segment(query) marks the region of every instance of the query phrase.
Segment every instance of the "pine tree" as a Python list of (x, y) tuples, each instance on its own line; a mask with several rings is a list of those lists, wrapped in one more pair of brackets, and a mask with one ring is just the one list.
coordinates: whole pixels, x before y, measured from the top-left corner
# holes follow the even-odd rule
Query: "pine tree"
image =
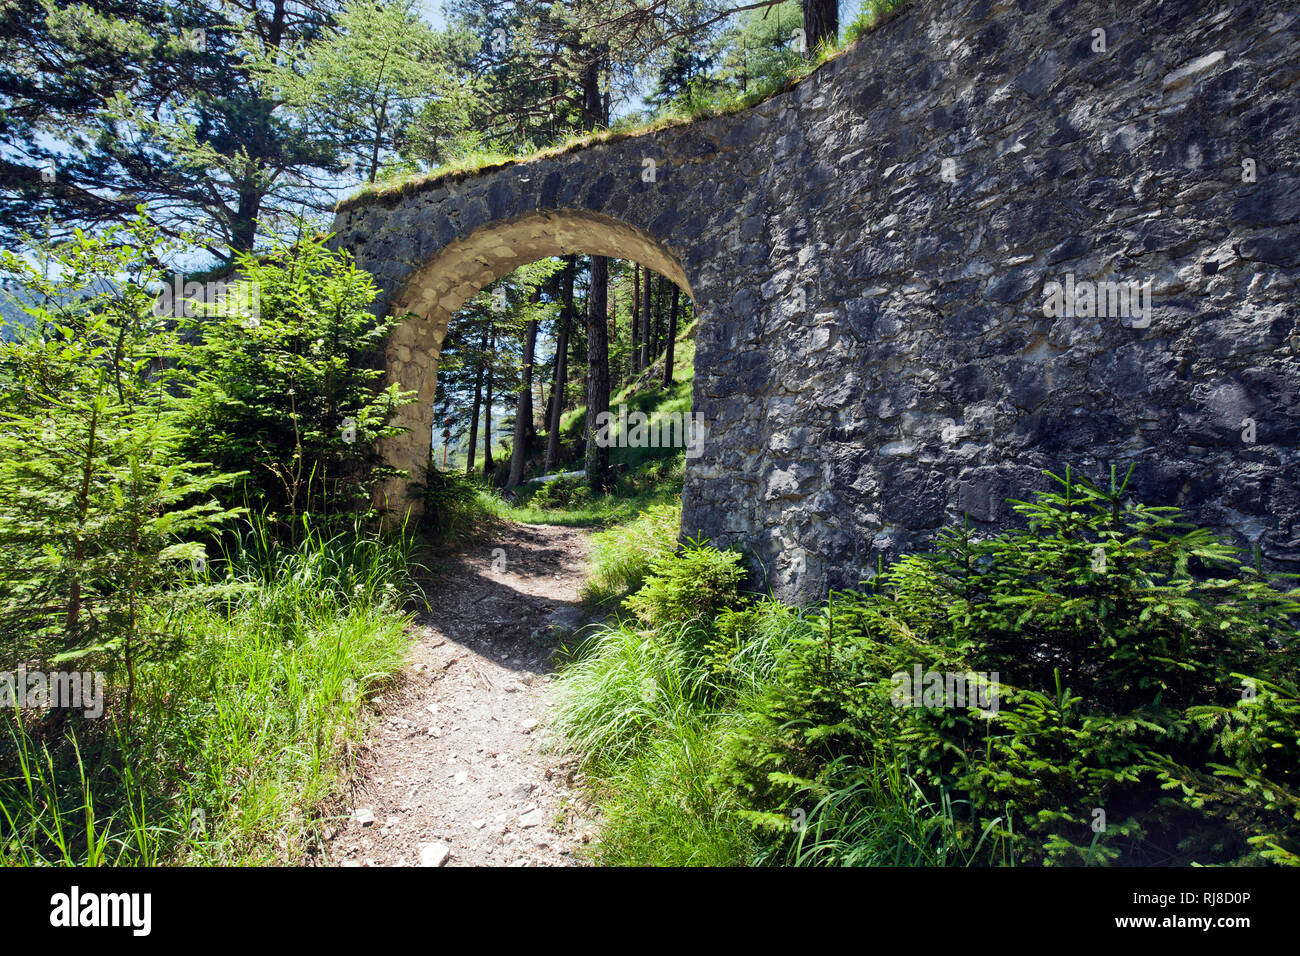
[(0, 344), (0, 539), (4, 542), (0, 564), (0, 651), (10, 664), (36, 659), (48, 667), (82, 661), (111, 667), (125, 682), (124, 708), (129, 721), (138, 661), (168, 653), (177, 643), (162, 612), (176, 596), (180, 584), (204, 569), (204, 539), (235, 512), (220, 508), (211, 492), (234, 478), (182, 455), (186, 401), (176, 389), (177, 334), (169, 322), (155, 314), (152, 287), (159, 277), (151, 262), (159, 241), (156, 232), (139, 222), (92, 237), (80, 232), (52, 253), (59, 267), (50, 273), (26, 259), (4, 252), (3, 264), (34, 297), (30, 325)]

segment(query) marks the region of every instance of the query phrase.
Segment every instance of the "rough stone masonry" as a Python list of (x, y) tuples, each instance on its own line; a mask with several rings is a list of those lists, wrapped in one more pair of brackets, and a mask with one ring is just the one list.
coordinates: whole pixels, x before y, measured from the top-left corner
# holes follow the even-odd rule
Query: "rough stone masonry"
[[(683, 531), (742, 547), (778, 596), (808, 600), (859, 581), (877, 560), (925, 544), (937, 528), (966, 514), (991, 527), (1012, 519), (1007, 497), (1027, 498), (1067, 464), (1095, 476), (1135, 462), (1134, 498), (1177, 505), (1283, 568), (1300, 569), (1300, 328), (1295, 289), (1299, 253), (1300, 11), (1288, 2), (920, 0), (788, 92), (749, 110), (349, 203), (338, 214), (335, 239), (376, 275), (383, 291), (377, 307), (408, 317), (387, 343), (389, 374), (420, 396), (402, 415), (409, 433), (384, 448), (391, 461), (418, 474), (429, 448), (438, 350), (450, 315), (476, 291), (525, 261), (568, 252), (632, 258), (670, 277), (693, 297), (700, 318), (693, 403), (709, 428), (703, 455), (687, 463)], [(403, 503), (401, 486), (388, 486), (389, 505)]]

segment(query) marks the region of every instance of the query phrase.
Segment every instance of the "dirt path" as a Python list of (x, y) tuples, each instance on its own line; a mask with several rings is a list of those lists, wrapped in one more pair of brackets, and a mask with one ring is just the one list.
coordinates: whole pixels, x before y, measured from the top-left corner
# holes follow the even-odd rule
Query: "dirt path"
[(592, 826), (582, 818), (572, 764), (542, 750), (546, 712), (544, 696), (552, 680), (550, 658), (558, 640), (582, 620), (577, 601), (587, 559), (586, 532), (564, 527), (510, 525), (500, 530), (498, 541), (478, 544), (460, 554), (442, 556), (430, 589), (432, 614), (417, 620), (418, 639), (405, 680), (377, 702), (380, 716), (366, 739), (346, 821), (325, 842), (325, 859), (333, 866), (462, 865), (576, 865), (574, 851), (592, 837)]

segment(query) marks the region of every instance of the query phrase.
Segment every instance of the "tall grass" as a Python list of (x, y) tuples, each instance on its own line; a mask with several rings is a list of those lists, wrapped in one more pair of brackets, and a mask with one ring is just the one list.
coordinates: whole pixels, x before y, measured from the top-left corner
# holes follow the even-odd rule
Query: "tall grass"
[(794, 836), (758, 853), (758, 861), (797, 866), (969, 866), (1012, 863), (1010, 842), (992, 835), (1001, 818), (990, 823), (981, 833), (971, 834), (957, 810), (960, 802), (943, 793), (938, 800), (931, 798), (911, 776), (901, 755), (895, 753), (890, 759), (878, 758), (870, 767), (854, 766), (843, 760), (835, 760), (827, 769), (825, 782), (815, 784), (806, 789), (806, 817), (790, 827)]
[[(913, 779), (901, 754), (864, 767), (837, 760), (815, 780), (802, 781), (793, 804), (800, 816), (756, 811), (736, 786), (733, 760), (746, 758), (736, 744), (760, 730), (763, 697), (781, 680), (787, 650), (816, 632), (817, 611), (799, 610), (772, 600), (741, 600), (710, 621), (669, 618), (655, 628), (619, 618), (595, 630), (564, 668), (556, 688), (553, 730), (562, 746), (579, 755), (601, 814), (602, 831), (593, 853), (598, 862), (620, 865), (792, 865), (796, 866), (969, 865), (1010, 862), (1010, 850), (993, 825), (973, 834), (959, 805), (946, 796), (933, 800)], [(679, 511), (663, 508), (593, 536), (593, 567), (586, 586), (588, 596), (609, 605), (643, 584), (652, 565), (677, 549)], [(642, 596), (662, 594), (648, 587)]]
[(97, 789), (74, 737), (62, 751), (34, 738), (17, 711), (6, 722), (5, 758), (10, 776), (0, 781), (0, 864), (94, 866), (130, 864), (156, 865), (158, 848), (176, 833), (165, 824), (146, 821), (143, 795), (130, 766), (99, 771), (100, 785)]
[(752, 863), (761, 846), (754, 830), (738, 815), (732, 794), (714, 778), (716, 770), (723, 760), (730, 735), (728, 720), (696, 711), (677, 711), (686, 718), (667, 726), (628, 761), (608, 767), (595, 792), (600, 805), (602, 825), (594, 856), (599, 863), (629, 866), (737, 866)]
[(590, 650), (569, 665), (559, 686), (553, 727), (584, 760), (611, 766), (625, 759), (651, 736), (690, 723), (707, 676), (687, 668), (682, 644), (653, 630), (643, 630), (625, 622), (601, 629)]
[[(742, 648), (732, 655), (725, 673), (711, 666), (699, 653), (700, 621), (673, 621), (657, 627), (640, 626), (629, 619), (616, 620), (596, 630), (565, 667), (556, 688), (552, 728), (562, 746), (580, 755), (601, 812), (602, 833), (593, 853), (599, 862), (620, 865), (744, 865), (755, 859), (762, 846), (759, 832), (745, 820), (735, 794), (717, 776), (738, 725), (744, 721), (753, 694), (766, 684), (783, 640), (799, 631), (801, 616), (772, 602), (761, 602), (750, 616), (757, 622)], [(634, 520), (593, 536), (593, 568), (586, 586), (587, 598), (610, 604), (641, 585), (654, 562), (677, 549), (680, 509), (665, 507), (646, 512)]]
[(416, 588), (410, 576), (412, 541), (406, 535), (382, 536), (347, 527), (331, 533), (307, 528), (294, 545), (279, 545), (263, 525), (252, 523), (226, 558), (209, 567), (219, 597), (182, 606), (158, 626), (177, 636), (179, 652), (139, 668), (134, 719), (129, 728), (112, 713), (105, 720), (60, 724), (54, 718), (36, 722), (11, 713), (0, 741), (0, 862), (21, 864), (114, 865), (282, 863), (301, 860), (316, 839), (320, 816), (339, 792), (349, 753), (365, 725), (365, 699), (386, 684), (401, 666), (409, 641), (404, 604)]
[(592, 535), (590, 540), (591, 556), (591, 570), (581, 592), (583, 600), (590, 605), (608, 606), (639, 588), (656, 559), (673, 551), (677, 547), (681, 518), (681, 505), (677, 503), (657, 505), (646, 510), (632, 520)]
[(586, 648), (564, 671), (557, 688), (552, 729), (565, 747), (580, 755), (602, 815), (602, 835), (594, 853), (600, 862), (616, 865), (736, 865), (746, 863), (754, 850), (748, 827), (736, 816), (734, 802), (714, 785), (711, 775), (728, 735), (719, 728), (725, 719), (703, 702), (717, 696), (710, 674), (689, 663), (683, 641), (654, 630), (640, 629), (626, 621), (599, 629)]

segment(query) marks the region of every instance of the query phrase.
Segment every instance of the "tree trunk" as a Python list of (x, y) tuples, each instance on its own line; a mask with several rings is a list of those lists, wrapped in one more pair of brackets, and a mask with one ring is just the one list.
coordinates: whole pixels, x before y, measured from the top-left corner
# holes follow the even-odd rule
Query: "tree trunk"
[(642, 306), (641, 324), (642, 328), (640, 362), (639, 368), (643, 369), (648, 368), (651, 362), (650, 342), (651, 302), (651, 287), (653, 274), (648, 268), (645, 273), (644, 295)]
[(510, 470), (506, 485), (506, 490), (513, 490), (522, 480), (532, 421), (532, 370), (537, 330), (536, 320), (529, 320), (525, 331), (523, 345), (523, 385), (518, 396)]
[(802, 0), (803, 21), (808, 52), (813, 54), (822, 40), (833, 45), (838, 41), (838, 0)]
[(679, 304), (680, 288), (674, 283), (672, 294), (668, 328), (665, 346), (664, 359), (664, 372), (662, 382), (665, 389), (673, 385), (673, 379), (674, 344), (677, 331)]
[(483, 370), (481, 366), (476, 370), (475, 387), (468, 443), (466, 474), (469, 475), (473, 473), (477, 452), (478, 418), (481, 406)]
[(560, 439), (560, 418), (564, 407), (567, 379), (567, 361), (569, 328), (573, 315), (573, 290), (576, 267), (575, 260), (571, 257), (566, 259), (562, 305), (555, 363), (555, 376), (552, 388), (552, 401), (547, 429), (548, 438), (543, 471), (548, 474), (552, 471), (558, 458)]
[[(586, 428), (586, 465), (588, 484), (599, 493), (607, 490), (609, 483), (609, 450), (607, 442), (603, 447), (596, 440), (596, 418), (608, 410), (610, 391), (607, 315), (608, 260), (600, 256), (590, 256), (590, 285), (587, 307), (588, 354)], [(583, 123), (587, 131), (593, 131), (597, 124), (608, 125), (608, 99), (602, 96), (599, 87), (599, 75), (606, 62), (607, 50), (596, 49), (583, 71)]]
[[(532, 384), (536, 377), (533, 366), (535, 359), (538, 324), (534, 319), (527, 323), (524, 356), (525, 367), (524, 371), (526, 386), (522, 394), (527, 396), (524, 418), (526, 431), (526, 446), (531, 447), (536, 443), (537, 433), (535, 422), (535, 411), (532, 390)], [(541, 298), (541, 292), (539, 288), (532, 295), (533, 305), (539, 305)]]
[(608, 358), (607, 315), (608, 261), (604, 257), (592, 256), (587, 311), (588, 363), (586, 423), (587, 444), (586, 449), (586, 467), (588, 483), (598, 494), (607, 491), (609, 484), (610, 458), (608, 442), (597, 442), (597, 418), (609, 410), (610, 386)]
[(634, 262), (634, 289), (631, 328), (631, 350), (629, 360), (629, 378), (632, 378), (639, 369), (640, 359), (639, 349), (640, 335), (640, 283), (639, 268)]
[(600, 92), (599, 85), (600, 71), (603, 65), (604, 57), (590, 50), (590, 59), (583, 69), (582, 78), (583, 106), (581, 121), (585, 131), (592, 132), (599, 125), (607, 124), (608, 120), (605, 110), (606, 103)]
[(656, 360), (661, 353), (663, 346), (663, 331), (665, 287), (666, 279), (662, 276), (656, 276), (655, 308), (654, 313), (654, 327), (652, 355)]
[(486, 361), (486, 366), (484, 430), (484, 476), (489, 478), (493, 465), (491, 445), (492, 419), (493, 380), (496, 334), (494, 323), (489, 324), (490, 331), (489, 346)]
[(255, 246), (259, 215), (263, 197), (262, 191), (253, 183), (247, 182), (241, 186), (237, 211), (230, 225), (231, 235), (230, 247), (232, 253), (243, 252), (252, 252)]

